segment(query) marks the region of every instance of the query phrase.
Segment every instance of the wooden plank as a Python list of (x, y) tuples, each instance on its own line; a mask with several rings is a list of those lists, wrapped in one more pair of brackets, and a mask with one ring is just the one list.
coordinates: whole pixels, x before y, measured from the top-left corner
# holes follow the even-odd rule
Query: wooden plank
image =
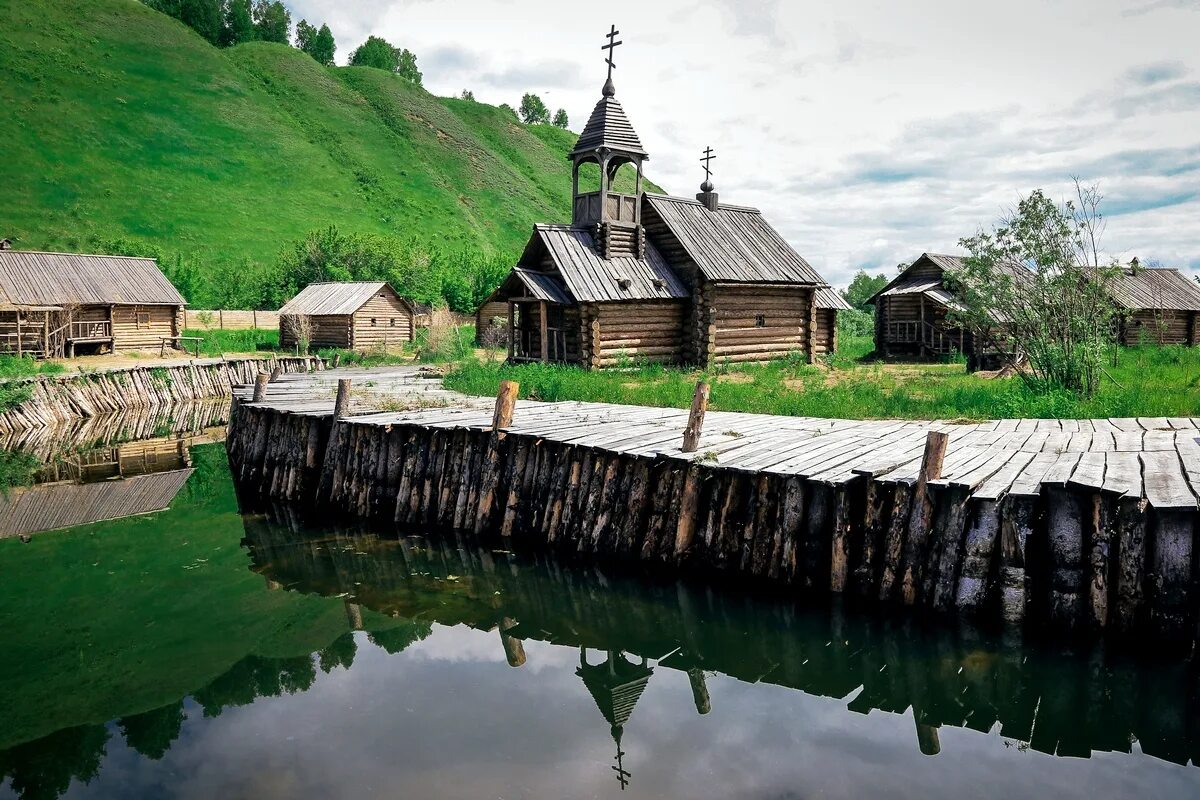
[(1077, 468), (1066, 483), (1069, 487), (1087, 490), (1099, 490), (1103, 487), (1106, 461), (1104, 452), (1089, 452), (1081, 454)]
[(1104, 454), (1106, 464), (1102, 491), (1122, 496), (1137, 498), (1142, 497), (1142, 484), (1141, 463), (1137, 454), (1129, 452), (1110, 452)]
[(1152, 506), (1158, 509), (1177, 509), (1196, 508), (1197, 504), (1196, 496), (1192, 491), (1184, 474), (1181, 460), (1177, 452), (1165, 452), (1155, 451), (1142, 453), (1140, 457), (1143, 467), (1143, 476), (1145, 488), (1145, 496)]

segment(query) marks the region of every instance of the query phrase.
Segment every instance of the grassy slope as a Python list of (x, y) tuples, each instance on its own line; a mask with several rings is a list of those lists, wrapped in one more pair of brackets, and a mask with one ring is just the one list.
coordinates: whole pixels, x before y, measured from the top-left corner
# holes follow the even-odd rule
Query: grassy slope
[[(736, 372), (715, 368), (705, 376), (713, 383), (709, 408), (716, 410), (841, 418), (984, 419), (1022, 417), (1045, 418), (1095, 418), (1149, 416), (1192, 416), (1200, 406), (1200, 350), (1192, 347), (1151, 347), (1122, 349), (1118, 366), (1111, 368), (1095, 398), (1078, 399), (1065, 394), (1036, 395), (1027, 390), (1019, 378), (990, 379), (967, 373), (961, 364), (891, 365), (858, 361), (872, 349), (871, 339), (844, 337), (831, 369), (809, 366), (800, 359), (739, 368)], [(499, 357), (489, 363), (462, 363), (447, 378), (447, 386), (469, 393), (493, 397), (502, 379), (518, 380), (522, 396), (549, 401), (576, 400), (688, 408), (699, 371), (655, 367), (603, 372), (540, 364), (505, 366)]]
[[(168, 512), (34, 536), (28, 545), (11, 538), (0, 541), (0, 613), (5, 637), (0, 659), (0, 749), (76, 724), (96, 723), (161, 707), (206, 685), (249, 654), (276, 658), (302, 656), (323, 648), (348, 630), (342, 601), (267, 588), (263, 578), (253, 572), (241, 541), (243, 532), (222, 445), (194, 448), (197, 471)], [(393, 628), (397, 622), (364, 609), (364, 626), (370, 630)]]
[(281, 45), (254, 43), (223, 51), (211, 46), (184, 25), (133, 0), (4, 1), (5, 24), (0, 30), (0, 139), (5, 142), (5, 201), (0, 207), (0, 234), (16, 238), (20, 248), (86, 250), (106, 239), (135, 236), (204, 264), (273, 261), (281, 247), (315, 228), (335, 224), (350, 230), (393, 233), (451, 247), (469, 246), (506, 254), (517, 252), (535, 221), (567, 219), (571, 172), (564, 156), (575, 135), (549, 127), (527, 128), (501, 109), (483, 104), (436, 97), (392, 75), (365, 68), (324, 68), (302, 53)]

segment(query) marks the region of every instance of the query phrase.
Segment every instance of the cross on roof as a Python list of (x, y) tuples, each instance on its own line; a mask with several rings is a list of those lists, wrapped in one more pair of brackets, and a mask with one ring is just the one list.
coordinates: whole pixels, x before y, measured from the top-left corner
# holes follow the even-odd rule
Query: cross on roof
[(704, 151), (704, 156), (699, 160), (704, 163), (705, 175), (705, 181), (709, 180), (711, 173), (710, 164), (711, 160), (715, 159), (715, 156), (711, 147), (707, 147)]
[(610, 25), (610, 32), (605, 35), (609, 40), (607, 44), (602, 45), (601, 49), (609, 51), (605, 59), (608, 69), (608, 79), (611, 80), (611, 75), (615, 65), (613, 58), (615, 47), (624, 43), (614, 39), (620, 32), (616, 30), (615, 25)]

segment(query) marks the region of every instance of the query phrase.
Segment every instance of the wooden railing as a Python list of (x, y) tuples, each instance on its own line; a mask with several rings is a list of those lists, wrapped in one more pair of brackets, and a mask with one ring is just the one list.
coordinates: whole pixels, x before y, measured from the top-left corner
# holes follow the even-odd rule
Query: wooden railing
[[(606, 219), (610, 221), (632, 223), (636, 222), (637, 196), (608, 192), (606, 202)], [(590, 192), (577, 195), (574, 200), (573, 219), (574, 224), (587, 224), (599, 222), (601, 218), (601, 192)]]
[[(542, 357), (540, 343), (537, 339), (538, 332), (531, 330), (517, 330), (518, 335), (514, 345), (513, 359), (525, 361), (540, 361)], [(548, 327), (547, 332), (547, 360), (551, 362), (561, 362), (566, 361), (566, 354), (565, 331), (560, 328)]]
[(920, 344), (928, 351), (935, 354), (944, 355), (960, 351), (962, 334), (958, 330), (948, 331), (926, 321), (914, 320), (899, 320), (886, 323), (887, 341), (891, 343), (907, 343)]
[(916, 320), (902, 320), (900, 321), (892, 321), (887, 323), (886, 337), (888, 342), (903, 343), (914, 343), (918, 341), (918, 337), (920, 322)]
[(70, 323), (70, 329), (67, 340), (100, 340), (112, 338), (112, 329), (111, 322), (104, 320), (94, 321), (74, 321)]

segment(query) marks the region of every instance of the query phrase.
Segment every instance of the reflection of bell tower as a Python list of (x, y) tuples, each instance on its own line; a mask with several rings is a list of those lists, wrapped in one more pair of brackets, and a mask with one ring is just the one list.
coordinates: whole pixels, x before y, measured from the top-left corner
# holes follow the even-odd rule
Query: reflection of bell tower
[[(641, 225), (640, 200), (643, 169), (642, 164), (649, 157), (616, 97), (612, 77), (614, 48), (622, 43), (614, 38), (619, 32), (613, 26), (607, 35), (609, 42), (601, 48), (607, 51), (608, 76), (602, 90), (602, 97), (595, 107), (575, 146), (568, 156), (573, 163), (572, 202), (572, 225), (588, 229), (593, 236), (602, 257), (610, 258), (622, 255), (632, 255), (641, 259), (645, 251), (645, 234)], [(623, 164), (633, 164), (636, 168), (635, 188), (633, 195), (618, 193), (612, 189), (618, 170)], [(580, 169), (584, 163), (595, 163), (599, 169), (599, 190), (581, 192), (579, 183)]]
[(576, 671), (593, 697), (599, 709), (611, 726), (611, 733), (617, 747), (616, 764), (613, 768), (624, 791), (631, 774), (623, 769), (624, 752), (621, 748), (623, 729), (653, 672), (646, 659), (642, 658), (640, 664), (626, 659), (623, 653), (608, 650), (605, 662), (593, 665), (587, 662), (586, 648), (580, 647), (580, 666)]

